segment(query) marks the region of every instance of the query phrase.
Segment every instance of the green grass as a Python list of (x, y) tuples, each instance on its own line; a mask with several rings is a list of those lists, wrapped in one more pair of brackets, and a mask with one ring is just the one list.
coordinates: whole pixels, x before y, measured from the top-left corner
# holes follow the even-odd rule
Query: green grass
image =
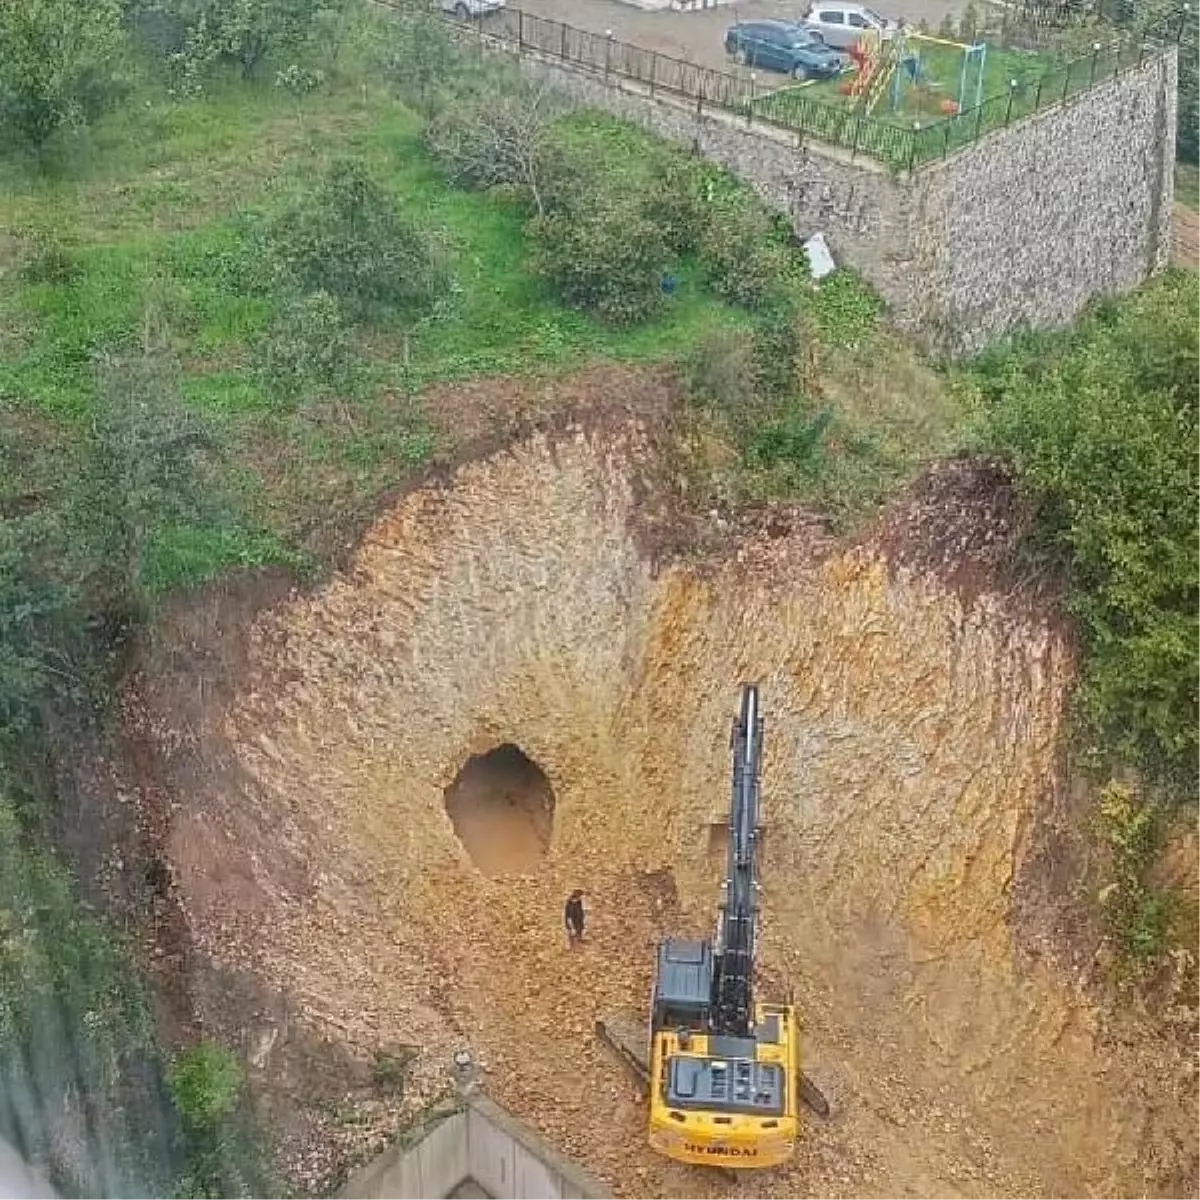
[[(0, 177), (0, 242), (17, 247), (17, 258), (48, 241), (67, 264), (40, 283), (13, 269), (0, 290), (6, 352), (0, 358), (0, 399), (14, 409), (75, 429), (85, 428), (98, 402), (92, 361), (100, 350), (137, 343), (148, 307), (165, 319), (183, 369), (182, 396), (220, 434), (240, 507), (214, 526), (157, 531), (146, 558), (147, 581), (154, 592), (197, 583), (232, 565), (290, 560), (315, 519), (292, 503), (311, 509), (316, 497), (279, 479), (263, 447), (292, 470), (349, 479), (363, 501), (428, 457), (435, 445), (415, 405), (398, 414), (394, 394), (412, 394), (428, 384), (479, 375), (566, 370), (595, 358), (635, 362), (668, 357), (715, 327), (740, 320), (687, 276), (659, 321), (619, 333), (558, 304), (528, 271), (523, 212), (502, 197), (461, 192), (448, 187), (422, 149), (418, 119), (382, 88), (332, 85), (315, 98), (303, 123), (275, 91), (228, 81), (209, 98), (180, 105), (150, 94), (123, 108), (92, 131), (86, 149), (53, 178), (23, 175), (11, 163)], [(409, 334), (386, 326), (357, 332), (368, 388), (333, 419), (267, 395), (254, 374), (255, 343), (277, 306), (256, 229), (311, 182), (337, 156), (360, 156), (418, 221), (444, 239), (454, 265), (455, 291), (443, 314)], [(591, 126), (585, 121), (570, 131), (613, 161), (638, 159), (629, 141), (647, 136), (613, 122)]]

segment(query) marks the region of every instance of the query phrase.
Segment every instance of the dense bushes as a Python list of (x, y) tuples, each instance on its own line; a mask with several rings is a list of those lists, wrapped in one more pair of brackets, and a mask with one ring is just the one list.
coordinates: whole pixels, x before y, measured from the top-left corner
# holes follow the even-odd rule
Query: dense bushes
[(1197, 328), (1199, 316), (1195, 275), (1176, 271), (1123, 302), (1106, 304), (1070, 335), (1030, 338), (984, 359), (980, 372), (989, 440), (1014, 459), (1024, 489), (1038, 509), (1036, 550), (1066, 570), (1069, 606), (1078, 621), (1087, 650), (1078, 697), (1082, 727), (1097, 753), (1139, 768), (1144, 773), (1194, 794), (1198, 720), (1197, 583), (1200, 572), (1197, 547)]
[(374, 318), (390, 311), (411, 319), (425, 314), (448, 287), (449, 279), (445, 261), (432, 237), (398, 210), (396, 203), (367, 172), (360, 161), (343, 160), (335, 164), (316, 190), (304, 195), (269, 227), (268, 245), (286, 281), (303, 292), (326, 291), (358, 318)]
[(332, 30), (337, 29), (336, 14), (351, 6), (351, 0), (136, 0), (127, 6), (129, 23), (140, 35), (143, 43), (169, 65), (183, 92), (200, 90), (213, 66), (222, 62), (236, 65), (245, 79), (255, 76), (266, 61), (304, 53), (318, 31), (328, 42)]
[(476, 75), (428, 122), (425, 143), (451, 183), (470, 189), (502, 188), (522, 198), (530, 213), (528, 228), (533, 268), (563, 302), (617, 326), (646, 320), (662, 306), (666, 277), (689, 271), (723, 300), (751, 310), (791, 303), (802, 264), (785, 231), (746, 187), (706, 161), (649, 138), (614, 120), (593, 113), (566, 115), (550, 93), (502, 70), (491, 87), (479, 87)]
[(560, 208), (530, 223), (533, 246), (532, 269), (549, 284), (565, 305), (587, 311), (614, 326), (629, 326), (649, 319), (664, 301), (664, 280), (672, 257), (658, 227), (633, 204), (610, 201), (600, 206), (584, 205)]

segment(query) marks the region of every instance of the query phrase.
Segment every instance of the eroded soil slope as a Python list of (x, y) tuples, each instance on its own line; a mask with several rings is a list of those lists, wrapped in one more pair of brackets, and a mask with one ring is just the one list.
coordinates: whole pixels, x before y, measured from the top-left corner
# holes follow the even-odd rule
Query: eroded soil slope
[[(619, 428), (568, 428), (461, 467), (449, 481), (406, 494), (371, 530), (346, 571), (312, 595), (294, 595), (256, 620), (240, 685), (213, 729), (229, 759), (180, 804), (169, 838), (174, 869), (197, 949), (218, 964), (249, 970), (296, 1002), (299, 1025), (344, 1042), (359, 1058), (396, 1043), (419, 1047), (407, 1103), (439, 1087), (454, 1049), (469, 1044), (487, 1066), (487, 1089), (624, 1195), (909, 1195), (1160, 1194), (1189, 1177), (1194, 1149), (1195, 1080), (1134, 1027), (1119, 1036), (1049, 967), (1017, 967), (1007, 912), (1024, 838), (1050, 788), (1070, 658), (1054, 629), (975, 579), (968, 590), (922, 568), (929, 531), (895, 513), (874, 541), (840, 549), (780, 526), (698, 563), (651, 564), (645, 535), (660, 467), (652, 435), (633, 418)], [(666, 931), (708, 931), (713, 920), (721, 855), (708, 827), (727, 811), (729, 725), (744, 678), (760, 682), (766, 718), (763, 974), (774, 990), (796, 989), (812, 1069), (836, 1105), (832, 1121), (811, 1124), (792, 1169), (739, 1183), (668, 1164), (643, 1147), (642, 1112), (630, 1083), (591, 1033), (597, 1015), (645, 1007), (655, 940)], [(511, 742), (544, 772), (555, 798), (549, 852), (535, 874), (484, 874), (457, 839), (443, 795), (469, 758)], [(561, 902), (576, 885), (589, 893), (591, 941), (572, 953), (561, 935)], [(257, 1059), (265, 1070), (287, 1030), (260, 1039)]]

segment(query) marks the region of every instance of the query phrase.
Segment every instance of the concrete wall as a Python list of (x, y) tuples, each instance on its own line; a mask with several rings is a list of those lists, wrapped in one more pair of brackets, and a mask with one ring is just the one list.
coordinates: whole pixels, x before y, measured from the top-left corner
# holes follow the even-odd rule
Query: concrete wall
[(428, 1200), (447, 1196), (469, 1176), (467, 1149), (468, 1111), (461, 1110), (434, 1114), (420, 1126), (408, 1131), (350, 1181), (340, 1194), (360, 1200)]
[(673, 96), (653, 95), (642, 84), (594, 73), (527, 50), (520, 55), (523, 67), (584, 106), (607, 110), (699, 152), (747, 180), (767, 202), (789, 215), (799, 236), (824, 232), (836, 258), (860, 270), (887, 301), (897, 324), (935, 350), (968, 354), (1023, 324), (1051, 328), (1069, 323), (1092, 296), (1131, 289), (1166, 262), (1169, 248), (1176, 110), (1176, 52), (1172, 48), (1117, 77), (986, 137), (949, 157), (900, 176), (874, 162), (720, 110), (698, 111), (694, 104)]
[(536, 1135), (486, 1099), (472, 1099), (468, 1114), (468, 1155), (470, 1176), (492, 1196), (502, 1200), (531, 1198), (587, 1200), (609, 1194)]
[(475, 1095), (465, 1106), (432, 1114), (425, 1122), (407, 1132), (348, 1183), (339, 1195), (356, 1200), (426, 1200), (448, 1196), (469, 1179), (497, 1200), (594, 1200), (610, 1194), (529, 1129), (486, 1098)]

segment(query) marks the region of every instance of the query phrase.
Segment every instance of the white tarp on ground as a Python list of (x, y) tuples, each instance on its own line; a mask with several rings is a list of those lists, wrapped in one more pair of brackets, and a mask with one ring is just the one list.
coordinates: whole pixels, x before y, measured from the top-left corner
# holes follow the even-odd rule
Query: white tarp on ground
[(804, 242), (803, 247), (806, 252), (811, 274), (814, 280), (820, 280), (830, 274), (837, 268), (823, 234), (818, 232)]

